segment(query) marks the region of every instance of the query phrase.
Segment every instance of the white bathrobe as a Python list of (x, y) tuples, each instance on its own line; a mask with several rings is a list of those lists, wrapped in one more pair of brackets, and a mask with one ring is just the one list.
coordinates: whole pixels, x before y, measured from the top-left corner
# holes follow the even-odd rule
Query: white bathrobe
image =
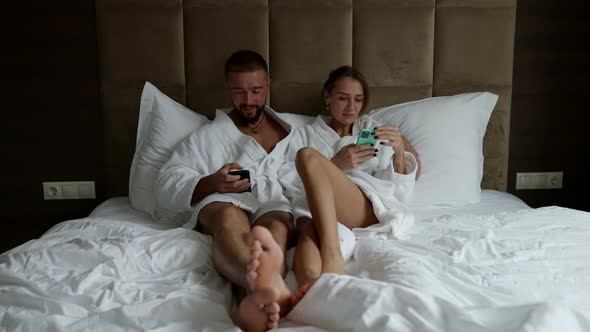
[[(231, 109), (217, 110), (215, 118), (211, 123), (202, 127), (180, 143), (168, 162), (161, 169), (156, 186), (156, 207), (155, 218), (161, 222), (171, 223), (191, 229), (196, 225), (199, 212), (206, 205), (212, 202), (229, 202), (251, 213), (251, 221), (255, 221), (258, 217), (267, 212), (277, 210), (291, 213), (291, 206), (288, 200), (283, 194), (277, 172), (284, 162), (284, 158), (293, 130), (290, 116), (278, 113), (266, 106), (265, 113), (278, 121), (290, 134), (279, 142), (269, 154), (253, 138), (240, 132), (228, 115)], [(225, 164), (235, 162), (250, 172), (251, 186), (252, 192), (236, 193), (213, 193), (195, 204), (190, 204), (193, 192), (198, 182), (204, 177), (216, 172)]]
[[(405, 166), (407, 174), (395, 173), (393, 165), (393, 148), (378, 144), (375, 148), (380, 149), (376, 157), (371, 159), (354, 169), (345, 172), (353, 183), (357, 185), (367, 198), (371, 201), (374, 213), (380, 223), (372, 226), (365, 230), (361, 229), (353, 230), (358, 235), (365, 233), (380, 233), (386, 237), (399, 235), (412, 225), (413, 217), (407, 210), (403, 202), (410, 198), (414, 188), (417, 165), (414, 155), (405, 151)], [(345, 146), (356, 142), (360, 128), (373, 128), (382, 124), (375, 121), (368, 115), (364, 115), (358, 118), (352, 129), (352, 136), (341, 137), (328, 125), (330, 118), (320, 115), (313, 123), (298, 129), (293, 134), (287, 152), (287, 162), (281, 167), (279, 179), (285, 190), (285, 195), (292, 201), (294, 219), (304, 216), (311, 217), (302, 183), (296, 171), (294, 163), (298, 149), (305, 147), (311, 147), (317, 150), (327, 158), (330, 159)]]

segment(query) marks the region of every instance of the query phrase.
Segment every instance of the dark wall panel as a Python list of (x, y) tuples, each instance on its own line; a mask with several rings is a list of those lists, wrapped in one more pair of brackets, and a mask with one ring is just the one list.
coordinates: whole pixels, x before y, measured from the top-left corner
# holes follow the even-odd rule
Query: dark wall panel
[[(0, 81), (3, 100), (0, 127), (0, 148), (2, 152), (2, 185), (0, 191), (2, 230), (0, 234), (0, 252), (40, 235), (50, 227), (61, 221), (85, 216), (103, 200), (103, 125), (99, 102), (98, 57), (95, 6), (92, 0), (38, 3), (35, 7), (6, 10), (2, 12), (3, 35), (3, 51), (0, 57), (2, 72)], [(508, 190), (533, 206), (558, 205), (590, 211), (587, 189), (590, 185), (586, 172), (589, 168), (590, 133), (586, 119), (590, 71), (589, 64), (590, 52), (587, 40), (590, 30), (586, 17), (589, 5), (582, 1), (519, 0), (517, 11)], [(41, 181), (95, 180), (97, 188), (97, 200), (43, 201)], [(515, 173), (528, 171), (564, 171), (564, 188), (560, 190), (515, 190)]]
[[(590, 47), (587, 41), (590, 30), (587, 15), (590, 5), (583, 1), (518, 0), (516, 27), (514, 72), (509, 171), (509, 191), (515, 194), (532, 206), (560, 205), (590, 211), (590, 202), (587, 190), (590, 185), (590, 181), (585, 172), (590, 169), (590, 132), (588, 128), (587, 114), (589, 110), (587, 99), (590, 91)], [(550, 171), (564, 171), (563, 189), (541, 190), (515, 190), (516, 172), (545, 172)]]
[[(3, 29), (0, 82), (3, 102), (1, 109), (0, 148), (2, 152), (2, 185), (0, 191), (2, 230), (0, 234), (0, 253), (39, 235), (60, 221), (86, 216), (100, 201), (102, 162), (102, 123), (99, 111), (95, 10), (92, 0), (38, 3), (37, 5), (2, 11), (2, 22), (11, 28)], [(42, 181), (80, 181), (95, 180), (99, 197), (93, 200), (43, 201)]]

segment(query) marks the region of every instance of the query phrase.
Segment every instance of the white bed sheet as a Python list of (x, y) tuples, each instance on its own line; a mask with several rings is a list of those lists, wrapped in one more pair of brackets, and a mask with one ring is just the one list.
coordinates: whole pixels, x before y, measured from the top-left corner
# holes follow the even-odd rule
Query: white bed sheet
[[(482, 190), (481, 195), (481, 201), (477, 203), (459, 207), (437, 206), (422, 207), (418, 206), (411, 207), (413, 212), (416, 216), (416, 220), (422, 220), (431, 219), (446, 214), (483, 214), (512, 211), (529, 208), (522, 200), (512, 194), (491, 190)], [(170, 228), (170, 226), (155, 224), (148, 214), (135, 210), (131, 207), (128, 197), (116, 197), (108, 200), (99, 205), (89, 216), (97, 218), (114, 219), (129, 221), (136, 223), (149, 225), (158, 229)]]
[(397, 241), (369, 239), (359, 239), (354, 257), (358, 265), (353, 274), (358, 277), (323, 275), (288, 316), (292, 321), (302, 321), (328, 331), (345, 328), (357, 331), (562, 331), (574, 332), (590, 331), (590, 213), (557, 207), (546, 207), (479, 215), (444, 215), (432, 220), (418, 222), (405, 240)]
[[(590, 330), (590, 262), (587, 258), (590, 247), (590, 213), (554, 207), (533, 210), (513, 195), (483, 190), (481, 203), (459, 208), (440, 207), (416, 209), (416, 224), (402, 240), (358, 239), (353, 259), (346, 265), (351, 276), (324, 275), (310, 290), (304, 299), (281, 324), (277, 331), (331, 331), (335, 330), (374, 331), (552, 331), (559, 325), (570, 331)], [(229, 284), (214, 271), (209, 258), (211, 239), (197, 232), (154, 224), (148, 215), (132, 210), (126, 196), (105, 201), (86, 218), (64, 222), (54, 227), (41, 238), (0, 255), (0, 330), (12, 331), (69, 330), (237, 331), (228, 315), (231, 299)]]
[(502, 212), (515, 211), (523, 209), (530, 208), (526, 203), (517, 197), (509, 193), (492, 190), (482, 190), (481, 195), (481, 201), (477, 203), (457, 207), (443, 206), (410, 206), (411, 210), (414, 214), (417, 221), (432, 219), (442, 215), (461, 214), (488, 214), (498, 212)]

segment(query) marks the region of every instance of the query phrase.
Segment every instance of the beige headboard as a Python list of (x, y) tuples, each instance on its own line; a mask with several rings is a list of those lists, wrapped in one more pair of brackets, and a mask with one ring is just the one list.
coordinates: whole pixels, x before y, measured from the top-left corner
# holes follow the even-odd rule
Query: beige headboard
[(329, 71), (342, 64), (352, 64), (364, 73), (370, 85), (372, 96), (372, 108), (427, 97), (475, 91), (491, 91), (501, 96), (492, 115), (484, 143), (485, 159), (482, 187), (506, 191), (516, 0), (227, 0), (96, 0), (101, 82), (102, 106), (105, 132), (106, 192), (108, 196), (127, 195), (129, 169), (134, 150), (140, 95), (144, 83), (147, 79), (171, 97), (198, 112), (211, 116), (216, 108), (229, 106), (223, 87), (223, 64), (229, 55), (238, 49), (252, 49), (261, 53), (268, 61), (273, 82), (269, 102), (277, 111), (314, 114), (323, 108), (319, 90)]

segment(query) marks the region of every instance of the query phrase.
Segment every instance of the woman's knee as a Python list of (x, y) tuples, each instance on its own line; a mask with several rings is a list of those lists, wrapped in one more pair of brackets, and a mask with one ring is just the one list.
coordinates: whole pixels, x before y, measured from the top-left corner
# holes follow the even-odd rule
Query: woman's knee
[(305, 147), (300, 149), (297, 153), (295, 162), (297, 170), (299, 174), (306, 173), (305, 171), (313, 168), (319, 163), (322, 158), (326, 158), (323, 155), (313, 148), (309, 147)]

